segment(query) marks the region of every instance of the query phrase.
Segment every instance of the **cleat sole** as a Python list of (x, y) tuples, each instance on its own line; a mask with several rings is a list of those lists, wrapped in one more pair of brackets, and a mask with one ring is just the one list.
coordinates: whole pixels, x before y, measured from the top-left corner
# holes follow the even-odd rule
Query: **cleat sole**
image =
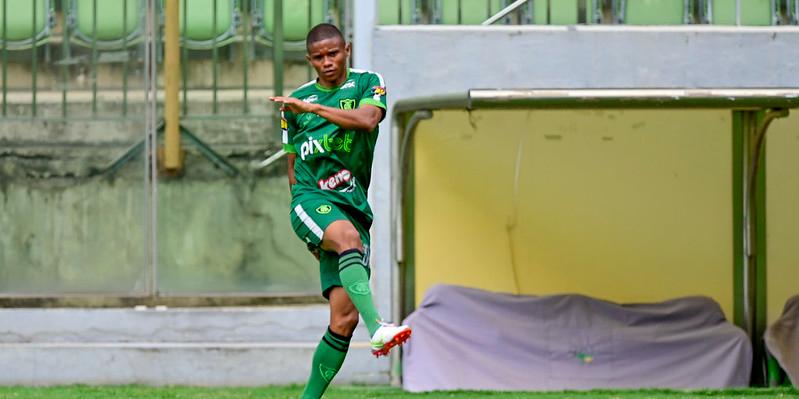
[(380, 349), (371, 351), (373, 355), (378, 358), (382, 356), (388, 356), (390, 350), (396, 346), (399, 346), (405, 343), (410, 337), (413, 331), (409, 329), (396, 335), (392, 340), (388, 342)]

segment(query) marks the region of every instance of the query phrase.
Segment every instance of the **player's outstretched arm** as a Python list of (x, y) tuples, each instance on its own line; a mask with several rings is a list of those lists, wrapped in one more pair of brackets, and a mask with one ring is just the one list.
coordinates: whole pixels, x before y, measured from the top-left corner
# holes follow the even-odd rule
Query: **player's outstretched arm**
[(370, 105), (365, 105), (359, 108), (351, 110), (345, 110), (313, 103), (307, 103), (292, 97), (277, 96), (269, 98), (275, 102), (281, 102), (285, 108), (297, 114), (310, 112), (318, 115), (323, 118), (344, 129), (371, 132), (376, 128), (383, 116), (383, 110), (378, 107)]

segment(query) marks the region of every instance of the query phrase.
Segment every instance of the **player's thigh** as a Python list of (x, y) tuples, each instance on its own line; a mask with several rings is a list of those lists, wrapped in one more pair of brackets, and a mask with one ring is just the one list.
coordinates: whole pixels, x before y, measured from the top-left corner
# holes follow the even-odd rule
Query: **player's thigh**
[(334, 222), (340, 220), (349, 220), (347, 216), (341, 209), (325, 199), (311, 196), (306, 196), (292, 202), (290, 214), (292, 228), (300, 239), (307, 243), (321, 247), (326, 229)]

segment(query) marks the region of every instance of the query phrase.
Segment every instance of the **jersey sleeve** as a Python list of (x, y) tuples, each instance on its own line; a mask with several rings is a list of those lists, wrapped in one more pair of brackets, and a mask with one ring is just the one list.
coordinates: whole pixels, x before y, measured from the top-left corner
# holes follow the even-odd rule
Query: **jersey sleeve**
[(280, 122), (282, 133), (282, 138), (283, 150), (288, 153), (295, 153), (296, 155), (296, 150), (292, 141), (291, 140), (296, 131), (296, 128), (294, 124), (294, 117), (293, 113), (285, 111), (281, 111), (281, 122)]
[[(381, 75), (377, 73), (369, 73), (365, 83), (367, 83), (362, 91), (358, 106), (359, 108), (363, 105), (372, 105), (380, 108), (385, 111), (387, 108), (386, 90), (385, 83)], [(385, 112), (383, 112), (383, 116), (385, 116)]]

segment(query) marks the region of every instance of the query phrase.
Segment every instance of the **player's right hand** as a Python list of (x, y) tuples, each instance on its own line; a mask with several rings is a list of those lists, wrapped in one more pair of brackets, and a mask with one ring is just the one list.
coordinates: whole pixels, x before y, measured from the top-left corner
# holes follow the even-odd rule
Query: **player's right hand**
[(269, 99), (274, 102), (278, 102), (282, 104), (281, 110), (288, 110), (297, 114), (312, 112), (315, 104), (305, 102), (300, 100), (296, 98), (283, 96), (274, 96)]

